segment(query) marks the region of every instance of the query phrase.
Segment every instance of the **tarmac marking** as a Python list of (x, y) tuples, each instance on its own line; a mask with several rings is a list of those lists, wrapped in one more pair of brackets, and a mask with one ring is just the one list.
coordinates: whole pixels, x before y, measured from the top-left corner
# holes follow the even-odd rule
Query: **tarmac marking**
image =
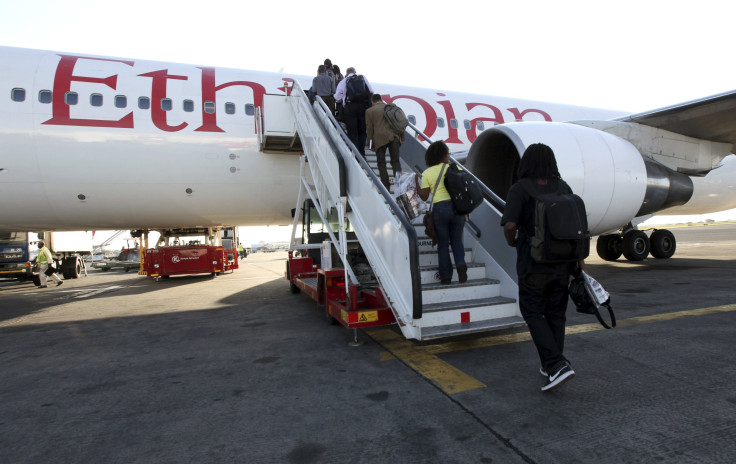
[[(451, 394), (486, 387), (483, 383), (438, 358), (437, 354), (531, 341), (531, 335), (527, 332), (499, 335), (491, 335), (474, 339), (422, 346), (404, 338), (392, 329), (380, 329), (365, 332), (389, 352), (380, 355), (379, 359), (383, 361), (399, 359), (420, 374), (433, 382), (445, 392)], [(736, 304), (719, 306), (629, 318), (617, 321), (617, 328), (674, 320), (686, 317), (695, 317), (736, 311)], [(598, 322), (571, 326), (566, 327), (566, 335), (570, 335), (605, 330)]]
[(421, 375), (433, 382), (445, 392), (451, 394), (486, 387), (483, 383), (447, 363), (417, 347), (397, 333), (390, 329), (382, 329), (375, 331), (371, 331), (370, 336), (388, 350), (391, 354), (405, 363)]

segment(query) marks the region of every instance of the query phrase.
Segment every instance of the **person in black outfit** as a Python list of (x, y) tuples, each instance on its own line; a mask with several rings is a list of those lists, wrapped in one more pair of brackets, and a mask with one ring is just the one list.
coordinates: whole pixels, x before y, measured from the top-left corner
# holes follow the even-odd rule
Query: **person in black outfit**
[[(509, 190), (501, 223), (507, 243), (517, 249), (517, 267), (520, 309), (538, 352), (541, 363), (540, 373), (548, 378), (547, 384), (542, 387), (542, 391), (549, 391), (561, 385), (576, 374), (563, 354), (569, 278), (577, 265), (584, 267), (584, 262), (574, 263), (536, 263), (531, 256), (530, 237), (534, 237), (534, 220), (535, 200), (521, 183), (517, 181)], [(529, 146), (522, 156), (517, 173), (518, 180), (530, 178), (525, 184), (534, 188), (536, 194), (560, 192), (572, 193), (571, 189), (560, 176), (553, 150), (545, 144), (537, 143)]]

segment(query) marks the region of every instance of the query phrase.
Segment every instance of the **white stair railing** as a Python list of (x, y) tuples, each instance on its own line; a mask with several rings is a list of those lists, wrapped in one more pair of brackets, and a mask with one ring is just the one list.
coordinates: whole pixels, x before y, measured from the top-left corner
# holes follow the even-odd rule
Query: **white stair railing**
[[(309, 107), (308, 98), (296, 81), (290, 96), (302, 144), (309, 159), (309, 164), (321, 207), (327, 208), (338, 205), (337, 198), (346, 198), (350, 210), (346, 214), (398, 321), (407, 337), (417, 338), (411, 334), (418, 331), (418, 321), (421, 317), (421, 287), (418, 262), (418, 252), (416, 232), (391, 196), (348, 138), (319, 97), (313, 106)], [(344, 162), (346, 192), (340, 192), (339, 174), (341, 167), (334, 155), (339, 156)], [(314, 125), (318, 121), (320, 127)]]

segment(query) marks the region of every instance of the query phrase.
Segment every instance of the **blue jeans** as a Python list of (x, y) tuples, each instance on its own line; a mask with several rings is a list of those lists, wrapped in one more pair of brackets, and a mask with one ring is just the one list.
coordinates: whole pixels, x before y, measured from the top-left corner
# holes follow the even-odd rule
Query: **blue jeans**
[(453, 257), (456, 266), (465, 265), (463, 239), (463, 234), (465, 223), (465, 215), (456, 215), (451, 201), (447, 200), (436, 203), (432, 206), (432, 211), (438, 243), (439, 276), (441, 280), (451, 279), (453, 274), (452, 263), (450, 257), (450, 246), (452, 249)]

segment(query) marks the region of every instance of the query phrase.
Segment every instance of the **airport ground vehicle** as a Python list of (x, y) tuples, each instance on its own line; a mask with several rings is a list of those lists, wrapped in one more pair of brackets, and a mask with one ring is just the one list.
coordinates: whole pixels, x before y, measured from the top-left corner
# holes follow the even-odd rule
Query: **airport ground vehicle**
[(82, 273), (87, 271), (83, 256), (92, 254), (92, 232), (47, 232), (0, 232), (0, 275), (23, 277), (31, 277), (31, 264), (39, 252), (37, 245), (39, 241), (44, 241), (47, 247), (52, 251), (57, 267), (63, 275), (65, 279), (78, 277)]
[(146, 275), (155, 279), (168, 278), (173, 275), (198, 274), (210, 274), (214, 276), (227, 271), (233, 271), (238, 268), (238, 257), (236, 233), (236, 227), (226, 227), (224, 228), (194, 228), (168, 229), (163, 231), (155, 248), (146, 249), (144, 256), (144, 267)]

